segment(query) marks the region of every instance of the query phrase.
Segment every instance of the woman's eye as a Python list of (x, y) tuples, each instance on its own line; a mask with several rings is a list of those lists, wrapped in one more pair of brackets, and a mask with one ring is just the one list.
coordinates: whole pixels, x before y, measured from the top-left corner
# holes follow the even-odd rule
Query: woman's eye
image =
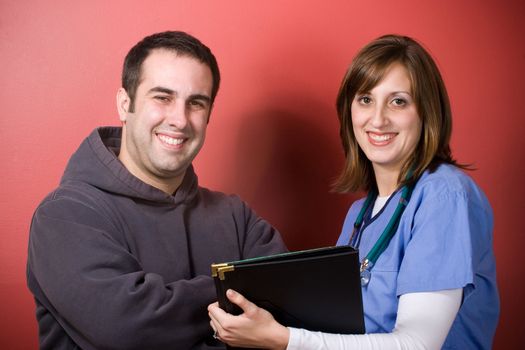
[(396, 98), (394, 99), (393, 99), (392, 103), (396, 106), (402, 106), (406, 105), (406, 101), (404, 99), (400, 98)]
[(366, 96), (363, 96), (359, 98), (360, 103), (365, 104), (370, 104), (371, 102), (371, 101), (370, 97)]

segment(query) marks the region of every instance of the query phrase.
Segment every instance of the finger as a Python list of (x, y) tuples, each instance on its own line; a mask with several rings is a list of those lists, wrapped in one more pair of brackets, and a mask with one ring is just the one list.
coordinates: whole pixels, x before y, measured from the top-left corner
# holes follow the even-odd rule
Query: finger
[(244, 313), (248, 314), (252, 314), (257, 311), (258, 307), (239, 293), (231, 289), (228, 289), (226, 293), (227, 296), (229, 300), (237, 305), (242, 309)]
[(214, 303), (209, 304), (207, 308), (208, 310), (209, 311), (211, 310), (209, 309), (218, 308), (219, 308), (219, 306), (218, 302), (214, 302)]
[(219, 339), (219, 334), (223, 334), (224, 333), (224, 329), (218, 321), (212, 316), (210, 316), (210, 325), (214, 332), (214, 337), (217, 339)]
[(208, 314), (210, 319), (215, 325), (219, 325), (220, 323), (220, 321), (218, 319), (213, 313), (209, 312)]
[(217, 340), (222, 341), (220, 337), (220, 333), (219, 329), (221, 328), (215, 326), (213, 322), (214, 321), (210, 321), (210, 324), (213, 330), (213, 335), (211, 336)]
[(222, 325), (226, 324), (228, 319), (235, 316), (233, 316), (225, 312), (221, 309), (218, 307), (213, 307), (215, 308), (211, 308), (211, 310), (208, 314), (211, 322), (213, 326), (212, 327), (216, 332), (217, 333), (223, 334), (224, 332), (224, 326)]
[(210, 309), (208, 313), (208, 315), (212, 323), (213, 322), (215, 324), (221, 323), (217, 320), (217, 317), (216, 317), (214, 312), (216, 311), (212, 309)]
[(219, 307), (217, 303), (213, 303), (215, 304), (210, 304), (208, 307), (208, 313), (210, 317), (218, 321), (223, 319), (229, 315), (228, 313), (227, 313)]

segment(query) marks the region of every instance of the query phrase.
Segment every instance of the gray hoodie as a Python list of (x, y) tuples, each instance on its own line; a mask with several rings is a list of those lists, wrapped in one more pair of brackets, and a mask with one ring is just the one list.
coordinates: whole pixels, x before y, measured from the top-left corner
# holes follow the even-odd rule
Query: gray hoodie
[(117, 158), (120, 145), (121, 128), (105, 127), (92, 132), (70, 159), (59, 187), (47, 196), (36, 210), (31, 226), (27, 270), (28, 287), (35, 296), (41, 349), (214, 349), (206, 308), (216, 297), (213, 282), (210, 276), (210, 264), (278, 253), (286, 250), (279, 233), (238, 198), (199, 187), (197, 177), (190, 166), (182, 183), (174, 195), (169, 195), (141, 181), (128, 172)]

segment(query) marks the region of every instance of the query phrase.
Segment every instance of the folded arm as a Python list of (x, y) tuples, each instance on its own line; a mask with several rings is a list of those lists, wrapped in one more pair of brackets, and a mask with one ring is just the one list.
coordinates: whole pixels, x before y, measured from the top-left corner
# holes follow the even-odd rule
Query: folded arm
[[(90, 226), (39, 213), (33, 222), (31, 239), (29, 248), (28, 283), (35, 296), (62, 326), (73, 340), (83, 348), (93, 348), (120, 347), (128, 349), (146, 347), (154, 349), (176, 344), (188, 348), (200, 341), (210, 332), (206, 317), (206, 305), (215, 299), (213, 283), (210, 277), (204, 276), (167, 283), (160, 274), (145, 272), (138, 260), (96, 224)], [(193, 320), (189, 331), (188, 320)], [(74, 207), (80, 211), (82, 207)]]

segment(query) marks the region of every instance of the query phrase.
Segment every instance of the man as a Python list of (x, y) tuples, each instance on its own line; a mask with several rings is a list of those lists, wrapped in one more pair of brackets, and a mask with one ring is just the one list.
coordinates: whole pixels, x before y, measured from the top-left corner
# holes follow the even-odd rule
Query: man
[(207, 124), (220, 81), (219, 69), (211, 51), (198, 40), (182, 32), (165, 32), (146, 37), (129, 51), (124, 63), (122, 85), (117, 94), (117, 106), (123, 128), (104, 127), (92, 132), (70, 159), (58, 188), (46, 197), (35, 212), (31, 226), (27, 272), (28, 285), (35, 297), (41, 349), (209, 349), (223, 346), (212, 338), (206, 308), (216, 297), (209, 264), (283, 252), (285, 248), (278, 232), (246, 206), (238, 197), (229, 196), (200, 187), (191, 164), (204, 142)]

